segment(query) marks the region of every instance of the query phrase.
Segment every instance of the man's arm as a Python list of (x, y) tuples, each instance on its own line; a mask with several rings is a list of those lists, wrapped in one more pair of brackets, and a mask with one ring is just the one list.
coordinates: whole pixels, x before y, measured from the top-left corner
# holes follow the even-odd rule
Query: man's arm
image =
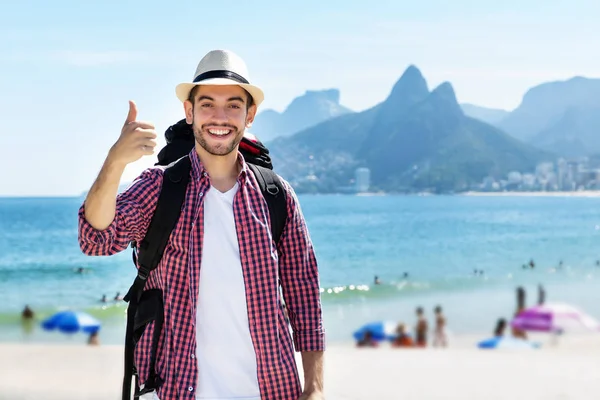
[[(140, 242), (144, 237), (155, 209), (162, 182), (162, 170), (154, 168), (144, 171), (132, 184), (127, 190), (120, 194), (110, 196), (106, 194), (105, 200), (100, 196), (94, 196), (90, 194), (79, 210), (79, 227), (78, 236), (80, 248), (84, 254), (96, 256), (105, 255), (111, 255), (125, 250), (132, 241)], [(107, 226), (93, 224), (98, 224), (98, 219), (88, 218), (87, 215), (90, 210), (92, 215), (106, 216), (109, 221)], [(93, 209), (94, 204), (98, 209)], [(98, 225), (103, 228), (98, 230)]]
[(304, 373), (304, 393), (307, 397), (312, 394), (323, 394), (323, 376), (324, 378), (323, 365), (324, 351), (303, 351), (301, 354)]
[(148, 208), (149, 204), (143, 204), (156, 197), (151, 195), (156, 193), (157, 171), (144, 173), (129, 190), (121, 196), (117, 196), (119, 184), (126, 166), (144, 155), (152, 154), (156, 144), (154, 140), (156, 136), (153, 125), (149, 123), (136, 121), (137, 109), (134, 102), (130, 102), (129, 112), (118, 141), (112, 146), (99, 174), (79, 211), (79, 240), (82, 251), (89, 255), (102, 255), (113, 254), (126, 248), (130, 241), (138, 238), (143, 229), (144, 224), (143, 211)]
[(94, 229), (101, 231), (109, 227), (114, 220), (116, 209), (116, 200), (120, 181), (126, 165), (117, 163), (112, 161), (109, 156), (106, 160), (96, 180), (89, 191), (84, 203), (85, 205), (84, 215), (86, 219)]
[(286, 189), (288, 206), (288, 218), (278, 247), (279, 253), (279, 266), (283, 295), (293, 332), (294, 346), (296, 350), (302, 353), (305, 381), (304, 394), (320, 393), (323, 387), (323, 353), (325, 349), (325, 336), (323, 326), (318, 267), (312, 243), (298, 200), (291, 186), (287, 182), (282, 181)]

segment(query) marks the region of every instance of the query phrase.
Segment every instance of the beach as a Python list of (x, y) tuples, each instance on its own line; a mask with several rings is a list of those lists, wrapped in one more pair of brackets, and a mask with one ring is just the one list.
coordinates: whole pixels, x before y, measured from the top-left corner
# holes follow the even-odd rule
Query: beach
[[(328, 348), (325, 359), (326, 399), (526, 399), (594, 399), (600, 391), (600, 337), (563, 335), (558, 348), (547, 345), (535, 351), (478, 350), (475, 344), (489, 337), (499, 318), (512, 319), (516, 305), (515, 290), (521, 286), (527, 293), (526, 306), (537, 304), (539, 284), (544, 287), (546, 303), (570, 303), (600, 320), (598, 301), (600, 213), (594, 198), (574, 197), (518, 197), (495, 193), (493, 197), (463, 196), (303, 196), (302, 202), (320, 264), (321, 293)], [(85, 257), (78, 248), (76, 218), (79, 199), (61, 199), (0, 200), (0, 212), (4, 217), (0, 232), (0, 291), (6, 299), (0, 306), (0, 400), (41, 399), (120, 399), (126, 303), (112, 298), (127, 291), (135, 275), (129, 250), (112, 257)], [(384, 320), (406, 323), (412, 333), (416, 321), (415, 308), (424, 307), (426, 317), (433, 325), (433, 309), (441, 304), (452, 336), (450, 349), (398, 350), (385, 346), (375, 349), (356, 349), (351, 341), (353, 332), (364, 324)], [(56, 312), (68, 308), (86, 312), (101, 322), (100, 347), (86, 346), (87, 335), (79, 333), (72, 337), (43, 329), (41, 323)], [(20, 324), (21, 312), (27, 303), (35, 313), (34, 324), (27, 330)], [(378, 276), (382, 283), (373, 284), (373, 276)], [(530, 260), (535, 260), (535, 268), (527, 267)]]
[[(328, 346), (325, 359), (325, 395), (327, 400), (390, 399), (423, 399), (502, 400), (506, 399), (547, 400), (593, 399), (600, 390), (600, 364), (597, 359), (600, 348), (600, 335), (564, 336), (556, 346), (551, 345), (545, 336), (536, 337), (543, 343), (542, 348), (533, 350), (480, 350), (474, 345), (481, 337), (468, 336), (454, 337), (448, 349), (393, 349), (384, 343), (380, 348), (364, 349), (355, 348), (352, 343), (336, 343)], [(102, 400), (119, 398), (122, 379), (122, 347), (117, 345), (101, 345), (97, 347), (82, 345), (11, 344), (4, 343), (0, 345), (0, 400), (68, 400), (73, 399)]]

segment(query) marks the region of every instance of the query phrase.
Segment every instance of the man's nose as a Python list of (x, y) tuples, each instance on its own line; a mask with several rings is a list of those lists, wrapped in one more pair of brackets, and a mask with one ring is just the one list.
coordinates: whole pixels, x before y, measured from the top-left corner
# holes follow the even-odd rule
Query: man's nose
[(221, 121), (223, 122), (227, 121), (227, 115), (226, 111), (224, 107), (215, 107), (214, 110), (213, 118), (217, 121)]

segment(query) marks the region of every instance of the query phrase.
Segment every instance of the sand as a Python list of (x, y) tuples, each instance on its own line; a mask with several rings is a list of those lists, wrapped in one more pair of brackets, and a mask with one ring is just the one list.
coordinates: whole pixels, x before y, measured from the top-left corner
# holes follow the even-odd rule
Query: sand
[[(540, 350), (478, 350), (473, 345), (480, 337), (456, 337), (449, 349), (392, 349), (386, 346), (375, 349), (356, 349), (350, 344), (330, 344), (326, 353), (325, 378), (327, 400), (380, 399), (470, 399), (485, 400), (516, 399), (537, 400), (594, 399), (600, 392), (600, 335), (583, 337), (563, 338), (557, 347), (551, 347), (546, 343)], [(122, 347), (116, 346), (13, 344), (0, 344), (0, 399), (13, 400), (38, 399), (50, 400), (89, 399), (118, 399), (120, 395), (122, 364)]]

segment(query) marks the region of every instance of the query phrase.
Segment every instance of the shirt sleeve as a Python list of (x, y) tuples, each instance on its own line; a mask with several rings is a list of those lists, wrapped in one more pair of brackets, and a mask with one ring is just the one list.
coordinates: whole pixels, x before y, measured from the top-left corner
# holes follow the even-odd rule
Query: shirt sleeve
[(81, 206), (78, 213), (78, 238), (81, 251), (86, 255), (95, 256), (106, 256), (115, 254), (126, 249), (132, 241), (140, 242), (144, 237), (155, 210), (162, 182), (162, 176), (163, 170), (159, 168), (149, 168), (137, 177), (128, 188), (117, 196), (115, 217), (110, 225), (106, 229), (100, 230), (94, 228), (85, 218), (85, 201)]
[(325, 347), (325, 334), (322, 319), (322, 310), (320, 298), (320, 288), (318, 267), (311, 239), (296, 195), (290, 184), (282, 180), (287, 196), (287, 220), (278, 246), (280, 274), (283, 294), (293, 332), (293, 338), (296, 351), (323, 351)]

